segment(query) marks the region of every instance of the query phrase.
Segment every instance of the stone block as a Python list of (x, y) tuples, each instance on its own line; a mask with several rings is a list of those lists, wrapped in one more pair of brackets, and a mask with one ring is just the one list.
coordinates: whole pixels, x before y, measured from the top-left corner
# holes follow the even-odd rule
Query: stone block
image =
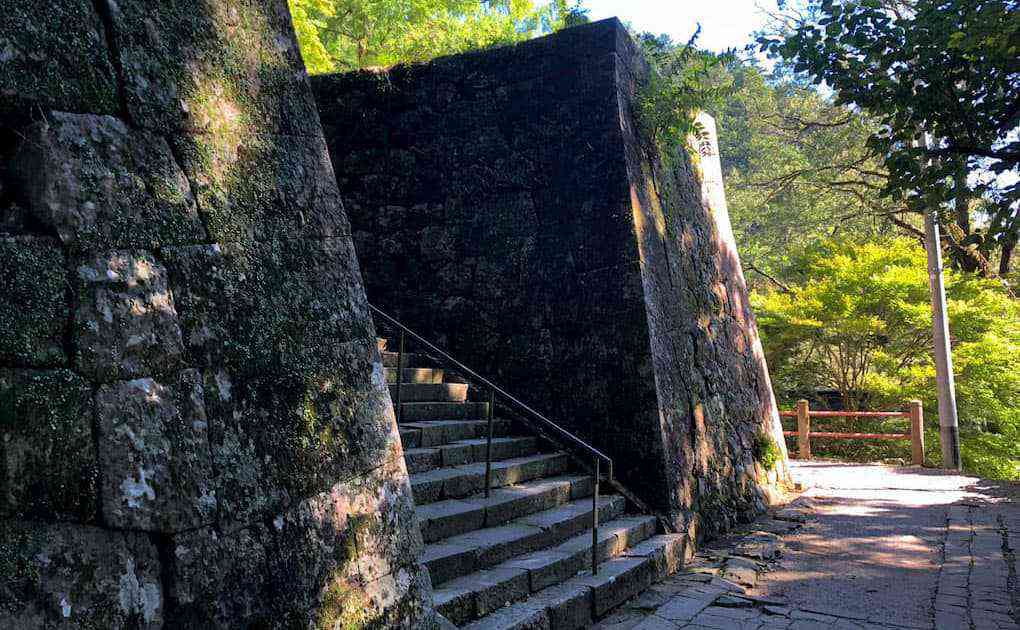
[(45, 19), (41, 19), (38, 2), (31, 0), (3, 0), (0, 4), (0, 51), (0, 115), (8, 113), (8, 107), (113, 113), (118, 105), (115, 76), (103, 34), (104, 30), (94, 4), (89, 0), (68, 0), (46, 6)]
[(0, 363), (40, 367), (66, 366), (68, 360), (63, 348), (63, 337), (69, 313), (65, 258), (57, 240), (46, 238), (13, 237), (0, 239)]
[(292, 27), (287, 3), (283, 0), (167, 0), (155, 4), (142, 0), (102, 0), (110, 14), (112, 39), (123, 69), (126, 104), (134, 123), (152, 129), (214, 135), (227, 142), (258, 131), (318, 136), (320, 125)]
[(366, 617), (378, 627), (399, 630), (409, 630), (429, 627), (422, 624), (432, 616), (432, 606), (431, 583), (428, 571), (422, 567), (410, 563), (394, 573), (379, 578), (366, 584), (364, 588)]
[(187, 178), (176, 162), (166, 141), (153, 133), (131, 128), (115, 117), (51, 112), (46, 120), (31, 125), (13, 161), (12, 170), (24, 189), (28, 210), (38, 222), (53, 229), (65, 243), (79, 251), (86, 251), (203, 242), (206, 237)]
[[(321, 627), (332, 627), (341, 620), (367, 622), (380, 618), (409, 620), (421, 615), (423, 602), (428, 600), (431, 587), (427, 574), (416, 565), (423, 546), (414, 521), (414, 510), (399, 453), (395, 451), (389, 461), (368, 473), (338, 484), (273, 519), (270, 533), (275, 541), (275, 552), (269, 559), (269, 572), (273, 577), (273, 608), (276, 618), (300, 624), (313, 620)], [(394, 610), (409, 607), (417, 610), (398, 612)]]
[[(339, 481), (379, 465), (399, 444), (392, 408), (382, 382), (382, 367), (363, 358), (352, 358), (348, 370), (357, 370), (359, 360), (375, 383), (358, 382), (362, 377), (340, 369), (331, 372), (278, 374), (261, 377), (240, 376), (225, 369), (212, 369), (205, 372), (206, 399), (222, 527), (229, 529), (277, 513), (285, 507), (329, 489)], [(374, 350), (371, 344), (365, 354)]]
[(172, 371), (183, 367), (184, 349), (177, 313), (168, 285), (167, 271), (151, 252), (140, 250), (114, 250), (91, 255), (79, 260), (74, 272), (78, 308), (75, 312), (73, 338), (76, 345), (76, 363), (82, 373), (97, 381), (134, 378)]
[(87, 523), (95, 522), (98, 472), (92, 430), (93, 405), (91, 388), (85, 381), (68, 370), (37, 371), (0, 369), (0, 518), (16, 517), (69, 520)]
[(227, 630), (232, 627), (271, 627), (270, 587), (273, 579), (268, 564), (271, 545), (271, 538), (265, 526), (257, 524), (230, 534), (220, 534), (213, 528), (204, 528), (176, 535), (173, 541), (173, 560), (169, 573), (168, 597), (182, 628)]
[(109, 531), (87, 526), (6, 521), (0, 527), (0, 619), (11, 628), (98, 628), (113, 630), (156, 630), (162, 627), (165, 609), (160, 584), (160, 565), (155, 547), (142, 535)]
[(163, 249), (162, 254), (170, 274), (170, 285), (180, 316), (183, 335), (191, 364), (206, 366), (226, 365), (233, 372), (255, 374), (342, 369), (349, 374), (344, 383), (355, 387), (368, 381), (371, 371), (368, 358), (376, 345), (365, 295), (358, 281), (358, 269), (350, 239), (338, 238), (319, 241), (301, 239), (260, 243), (211, 245)]
[(163, 532), (175, 532), (211, 524), (215, 521), (217, 505), (201, 377), (196, 370), (185, 370), (174, 376), (156, 380), (149, 378), (118, 382), (100, 387), (96, 395), (96, 412), (99, 434), (99, 458), (102, 475), (102, 509), (105, 522), (119, 528)]
[(255, 239), (260, 241), (279, 238), (350, 236), (350, 229), (324, 142), (321, 138), (286, 135), (255, 135), (228, 140), (216, 134), (201, 134), (174, 139), (184, 170), (195, 186), (196, 197), (213, 241), (224, 242)]
[(421, 547), (406, 484), (400, 484), (401, 470), (398, 453), (396, 458), (368, 475), (336, 485), (328, 491), (302, 502), (287, 512), (273, 519), (270, 532), (275, 541), (275, 553), (269, 557), (269, 573), (274, 576), (273, 608), (275, 619), (304, 626), (311, 623), (318, 627), (360, 627), (413, 628), (423, 617), (429, 607), (431, 587), (427, 571), (419, 567), (417, 560)]
[(352, 497), (340, 485), (301, 502), (273, 519), (270, 533), (274, 541), (273, 552), (268, 558), (268, 570), (273, 579), (272, 609), (275, 618), (294, 625), (306, 625), (320, 607), (348, 609), (361, 599), (360, 588), (362, 581), (358, 569), (357, 531), (362, 525), (361, 516), (351, 512)]
[(356, 532), (359, 554), (358, 563), (360, 573), (365, 580), (372, 581), (397, 572), (416, 563), (423, 550), (423, 543), (415, 518), (415, 510), (410, 486), (399, 449), (392, 449), (388, 461), (366, 474), (356, 478), (345, 484), (347, 493), (354, 498), (351, 503), (352, 513), (360, 517), (360, 526)]

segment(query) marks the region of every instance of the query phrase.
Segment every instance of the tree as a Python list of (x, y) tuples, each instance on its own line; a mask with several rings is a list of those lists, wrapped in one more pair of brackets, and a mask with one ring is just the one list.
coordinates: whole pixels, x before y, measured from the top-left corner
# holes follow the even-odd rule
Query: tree
[[(935, 409), (935, 369), (929, 352), (931, 329), (925, 251), (915, 243), (903, 237), (856, 243), (851, 240), (829, 240), (800, 248), (792, 253), (785, 278), (803, 278), (783, 291), (767, 288), (751, 295), (778, 397), (786, 404), (820, 389), (837, 389), (845, 408), (900, 408), (908, 399), (921, 398), (928, 409)], [(986, 476), (1016, 476), (1020, 457), (1020, 304), (1009, 297), (998, 283), (968, 273), (947, 272), (947, 288), (965, 465)]]
[[(810, 0), (806, 7), (782, 15), (776, 33), (758, 38), (762, 49), (791, 63), (794, 70), (834, 90), (836, 102), (864, 110), (880, 124), (867, 143), (882, 158), (887, 174), (882, 193), (904, 199), (912, 212), (941, 209), (939, 219), (950, 246), (950, 256), (960, 268), (1007, 276), (1020, 232), (1020, 132), (1020, 4), (1015, 0)], [(926, 147), (921, 134), (929, 134), (933, 141)], [(997, 269), (990, 267), (994, 255), (999, 257)]]
[(865, 143), (875, 128), (874, 122), (859, 113), (829, 102), (814, 89), (780, 70), (768, 75), (752, 62), (734, 61), (719, 69), (735, 87), (714, 112), (720, 129), (720, 148), (730, 210), (742, 260), (753, 286), (766, 279), (781, 288), (790, 250), (806, 242), (837, 236), (865, 237), (879, 234), (903, 207), (901, 203), (880, 195), (885, 169)]
[(306, 67), (312, 73), (346, 71), (375, 66), (389, 66), (397, 63), (423, 61), (439, 56), (494, 45), (520, 41), (585, 20), (585, 11), (576, 5), (569, 7), (566, 0), (553, 0), (545, 4), (537, 4), (532, 0), (350, 0), (289, 0), (296, 32)]

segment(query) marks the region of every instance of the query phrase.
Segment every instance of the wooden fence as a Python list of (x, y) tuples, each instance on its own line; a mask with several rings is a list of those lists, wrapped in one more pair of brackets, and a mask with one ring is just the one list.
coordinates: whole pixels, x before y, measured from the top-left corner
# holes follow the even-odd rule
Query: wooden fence
[[(852, 439), (911, 440), (912, 463), (916, 465), (924, 465), (923, 409), (920, 401), (910, 401), (907, 410), (902, 412), (892, 411), (810, 411), (808, 400), (798, 400), (795, 411), (780, 411), (781, 417), (792, 417), (797, 419), (797, 431), (784, 431), (784, 436), (797, 436), (799, 459), (811, 459), (811, 438)], [(910, 418), (910, 433), (860, 433), (811, 431), (811, 417)]]

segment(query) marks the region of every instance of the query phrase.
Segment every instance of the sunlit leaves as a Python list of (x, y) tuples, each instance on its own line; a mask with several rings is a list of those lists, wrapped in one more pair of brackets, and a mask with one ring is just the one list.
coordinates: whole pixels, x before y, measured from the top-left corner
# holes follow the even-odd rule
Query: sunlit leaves
[(476, 0), (289, 0), (297, 34), (307, 69), (313, 73), (333, 72), (427, 60), (435, 57), (498, 44), (513, 43), (555, 30), (571, 20), (583, 18), (582, 13), (562, 0), (538, 3), (533, 0), (491, 0), (487, 2)]

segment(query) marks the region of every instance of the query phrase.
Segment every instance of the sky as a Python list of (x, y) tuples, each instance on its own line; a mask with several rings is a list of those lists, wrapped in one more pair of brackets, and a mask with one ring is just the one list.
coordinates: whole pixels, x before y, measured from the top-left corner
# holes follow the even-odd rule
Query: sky
[(630, 22), (635, 30), (659, 33), (668, 33), (676, 41), (686, 42), (694, 32), (697, 23), (701, 23), (702, 31), (698, 41), (698, 47), (718, 51), (733, 47), (741, 49), (752, 40), (751, 34), (765, 22), (764, 9), (776, 10), (775, 0), (583, 0), (582, 5), (590, 10), (589, 17), (594, 20), (616, 16), (625, 22)]

